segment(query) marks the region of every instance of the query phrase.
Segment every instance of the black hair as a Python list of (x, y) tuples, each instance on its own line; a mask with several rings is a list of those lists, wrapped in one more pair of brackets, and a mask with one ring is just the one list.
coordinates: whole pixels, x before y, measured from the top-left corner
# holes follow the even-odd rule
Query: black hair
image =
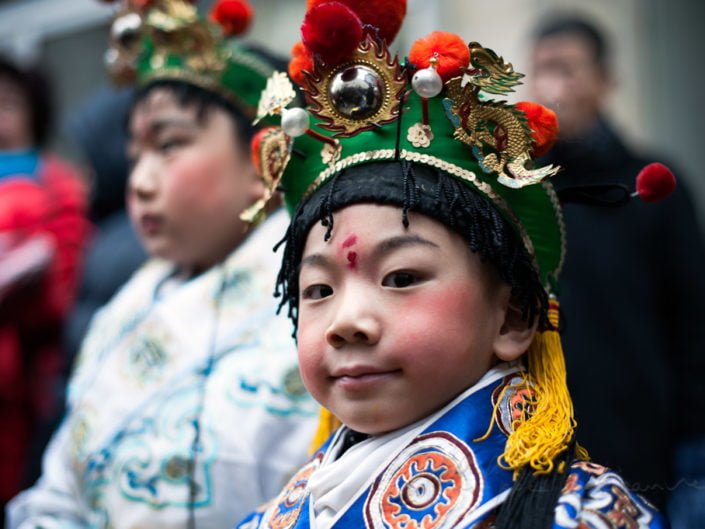
[(507, 221), (489, 200), (453, 176), (433, 167), (404, 161), (371, 163), (347, 169), (335, 175), (295, 209), (286, 237), (278, 244), (285, 244), (282, 265), (278, 275), (275, 295), (281, 296), (280, 309), (288, 303), (288, 314), (294, 324), (294, 334), (298, 323), (299, 267), (307, 236), (316, 221), (327, 227), (325, 238), (330, 238), (334, 222), (334, 213), (347, 206), (358, 203), (371, 203), (393, 205), (402, 209), (400, 221), (407, 227), (409, 211), (417, 212), (435, 219), (460, 235), (467, 243), (471, 251), (477, 253), (482, 261), (490, 263), (503, 281), (510, 285), (513, 300), (521, 310), (523, 317), (530, 326), (538, 318), (541, 325), (546, 324), (547, 296), (531, 258), (515, 228)]
[(165, 89), (172, 93), (176, 99), (178, 104), (184, 107), (195, 106), (197, 121), (202, 124), (210, 110), (217, 108), (224, 111), (232, 118), (241, 149), (247, 150), (255, 131), (250, 119), (242, 111), (220, 94), (185, 81), (173, 79), (158, 79), (139, 88), (135, 93), (128, 116), (131, 115), (137, 105), (146, 99), (148, 95), (157, 89)]
[(53, 107), (50, 93), (51, 89), (47, 78), (36, 68), (30, 68), (24, 69), (16, 65), (0, 54), (0, 77), (12, 82), (19, 88), (26, 98), (30, 119), (30, 127), (34, 146), (41, 147), (46, 145), (53, 123)]
[(594, 23), (579, 15), (567, 14), (553, 16), (540, 25), (536, 30), (534, 36), (535, 41), (550, 37), (567, 35), (582, 38), (590, 47), (595, 65), (604, 73), (608, 72), (610, 68), (609, 62), (610, 52), (610, 47), (605, 32)]

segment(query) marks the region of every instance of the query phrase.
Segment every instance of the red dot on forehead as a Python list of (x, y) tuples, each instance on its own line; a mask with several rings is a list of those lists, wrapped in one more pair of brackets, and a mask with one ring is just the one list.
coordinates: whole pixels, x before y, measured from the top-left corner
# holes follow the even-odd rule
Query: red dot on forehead
[(355, 269), (357, 264), (357, 253), (353, 251), (349, 251), (351, 252), (348, 252), (347, 257), (348, 265), (350, 269)]
[(344, 240), (342, 244), (342, 248), (347, 248), (353, 245), (357, 242), (357, 237), (355, 234), (351, 234)]

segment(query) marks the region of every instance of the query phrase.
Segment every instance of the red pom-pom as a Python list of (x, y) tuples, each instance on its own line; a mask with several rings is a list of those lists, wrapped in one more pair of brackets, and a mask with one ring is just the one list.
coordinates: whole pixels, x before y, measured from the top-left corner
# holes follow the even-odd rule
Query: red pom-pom
[(331, 1), (315, 6), (306, 13), (301, 29), (303, 43), (312, 53), (316, 54), (328, 65), (336, 65), (351, 54), (362, 40), (363, 34), (362, 23), (356, 14), (341, 2)]
[[(389, 43), (393, 41), (397, 34), (405, 17), (407, 4), (406, 0), (337, 0), (352, 10), (359, 18), (363, 25), (364, 31)], [(311, 9), (330, 0), (307, 0), (307, 11)]]
[(213, 7), (210, 14), (210, 18), (221, 26), (226, 36), (235, 36), (243, 33), (248, 29), (254, 15), (254, 11), (251, 5), (245, 0), (219, 0)]
[(519, 102), (514, 106), (523, 112), (526, 116), (528, 124), (532, 131), (533, 147), (531, 153), (532, 157), (539, 157), (545, 155), (554, 145), (558, 136), (559, 128), (557, 117), (553, 111), (542, 105), (531, 102)]
[(154, 1), (155, 0), (129, 0), (128, 3), (131, 8), (136, 9), (143, 12), (149, 8)]
[(291, 50), (291, 58), (288, 67), (288, 73), (292, 80), (300, 86), (304, 86), (305, 80), (304, 71), (312, 72), (313, 68), (313, 58), (310, 52), (300, 40), (299, 42), (295, 43)]
[(671, 194), (674, 190), (676, 186), (676, 181), (675, 177), (670, 169), (661, 163), (651, 163), (643, 168), (636, 177), (636, 191), (641, 199), (647, 202), (655, 202), (660, 200)]
[(424, 37), (419, 39), (414, 42), (409, 53), (409, 59), (417, 68), (422, 69), (430, 66), (432, 58), (437, 57), (436, 70), (444, 82), (463, 73), (463, 69), (468, 66), (470, 59), (469, 48), (463, 39), (454, 33), (439, 31), (435, 31)]
[(258, 175), (262, 175), (261, 158), (261, 142), (264, 136), (273, 129), (276, 127), (269, 126), (261, 129), (254, 135), (250, 143), (250, 150), (251, 160), (254, 167)]

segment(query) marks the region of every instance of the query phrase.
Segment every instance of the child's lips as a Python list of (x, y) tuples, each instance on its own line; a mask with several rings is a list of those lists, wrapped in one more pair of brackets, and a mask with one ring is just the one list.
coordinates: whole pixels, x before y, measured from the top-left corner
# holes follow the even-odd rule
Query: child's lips
[(163, 221), (160, 215), (153, 214), (145, 214), (141, 216), (139, 221), (140, 223), (141, 230), (145, 233), (149, 235), (157, 233), (160, 229), (162, 225)]
[(358, 390), (363, 389), (369, 386), (385, 382), (398, 375), (402, 371), (399, 369), (384, 369), (361, 366), (354, 366), (356, 367), (337, 369), (331, 377), (336, 385), (349, 390)]

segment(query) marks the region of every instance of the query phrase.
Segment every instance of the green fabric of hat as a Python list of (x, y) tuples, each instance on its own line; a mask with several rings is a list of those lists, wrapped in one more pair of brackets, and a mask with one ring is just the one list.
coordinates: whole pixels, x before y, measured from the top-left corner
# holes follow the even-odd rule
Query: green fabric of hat
[[(484, 92), (493, 94), (509, 92), (520, 76), (491, 51), (475, 43), (469, 44), (471, 60), (467, 70), (491, 63), (477, 79), (464, 82), (460, 75), (444, 81), (442, 91), (433, 97), (420, 97), (409, 80), (415, 69), (409, 64), (401, 66), (387, 55), (383, 45), (368, 38), (351, 58), (333, 66), (314, 62), (314, 71), (307, 74), (303, 88), (307, 96), (309, 121), (305, 132), (286, 123), (293, 113), (301, 119), (302, 109), (286, 109), (293, 92), (279, 73), (272, 78), (260, 102), (258, 118), (281, 114), (281, 130), (269, 131), (260, 146), (260, 168), (279, 167), (279, 174), (269, 174), (267, 179), (284, 190), (285, 203), (290, 211), (327, 180), (345, 168), (378, 161), (405, 160), (438, 168), (461, 180), (477, 192), (485, 195), (512, 224), (532, 257), (546, 290), (553, 292), (564, 257), (565, 238), (562, 214), (552, 186), (545, 180), (557, 171), (555, 167), (533, 168), (531, 160), (532, 132), (527, 116), (517, 107), (487, 98)], [(362, 89), (361, 107), (349, 104), (346, 111), (340, 111), (339, 86), (353, 91), (353, 101)], [(376, 101), (368, 111), (364, 107), (364, 101)], [(359, 119), (350, 116), (354, 111), (366, 116)], [(364, 86), (364, 77), (372, 79), (372, 85)], [(502, 72), (492, 77), (497, 69)]]
[[(325, 164), (320, 153), (324, 144), (314, 137), (303, 135), (295, 139), (292, 147), (297, 154), (292, 155), (280, 181), (287, 207), (292, 212), (307, 192), (310, 193), (342, 169), (375, 161), (406, 160), (442, 169), (463, 181), (477, 191), (487, 196), (518, 231), (531, 255), (535, 257), (542, 281), (548, 286), (554, 282), (562, 264), (564, 251), (564, 230), (562, 216), (553, 187), (547, 182), (519, 188), (511, 188), (499, 183), (495, 173), (486, 173), (472, 152), (471, 147), (454, 138), (455, 128), (446, 115), (442, 98), (428, 99), (429, 111), (434, 138), (427, 148), (415, 147), (407, 137), (406, 130), (412, 125), (422, 121), (421, 98), (412, 91), (404, 102), (401, 119), (359, 133), (351, 137), (339, 139), (342, 148), (339, 160), (332, 164)], [(319, 127), (320, 121), (310, 127), (317, 133), (333, 139), (333, 133)], [(397, 148), (397, 129), (401, 131)]]

